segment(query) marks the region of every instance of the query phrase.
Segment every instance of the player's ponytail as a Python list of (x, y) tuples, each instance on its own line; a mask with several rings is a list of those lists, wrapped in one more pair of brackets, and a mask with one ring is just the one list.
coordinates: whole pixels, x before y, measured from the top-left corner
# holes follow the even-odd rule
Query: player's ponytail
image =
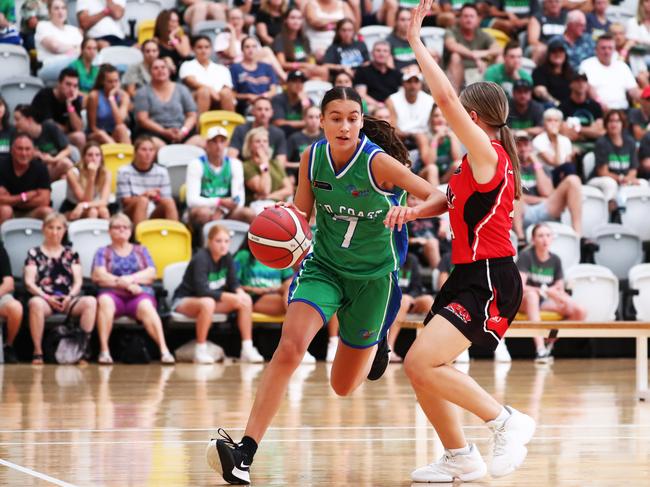
[[(385, 152), (407, 167), (411, 165), (408, 151), (399, 137), (395, 134), (395, 130), (388, 122), (369, 116), (364, 116), (364, 125), (362, 130), (367, 137), (382, 148)], [(351, 100), (357, 102), (362, 110), (362, 101), (360, 96), (357, 91), (352, 88), (338, 86), (331, 89), (325, 93), (321, 103), (321, 113), (325, 113), (326, 106), (331, 102), (337, 100)]]
[(463, 106), (468, 112), (473, 111), (488, 125), (498, 128), (500, 141), (513, 166), (515, 189), (515, 198), (519, 199), (521, 195), (521, 189), (520, 166), (513, 134), (506, 124), (509, 112), (509, 105), (504, 91), (499, 85), (493, 82), (477, 82), (467, 86), (460, 95), (460, 100)]

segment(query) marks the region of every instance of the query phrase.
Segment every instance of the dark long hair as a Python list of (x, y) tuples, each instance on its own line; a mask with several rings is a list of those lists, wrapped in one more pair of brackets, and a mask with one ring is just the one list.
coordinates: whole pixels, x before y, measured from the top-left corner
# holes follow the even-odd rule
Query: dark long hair
[(295, 41), (289, 37), (286, 22), (289, 15), (294, 11), (298, 11), (302, 14), (301, 10), (296, 7), (290, 7), (284, 15), (284, 20), (281, 31), (280, 36), (283, 46), (283, 52), (285, 56), (285, 60), (288, 62), (295, 62), (295, 43), (302, 45), (304, 52), (308, 57), (311, 53), (311, 49), (309, 40), (304, 31), (304, 17), (303, 20), (303, 25), (297, 33)]
[[(351, 24), (354, 29), (354, 22), (349, 18), (343, 18), (336, 22), (335, 31), (335, 35), (332, 44), (337, 45), (342, 45), (342, 40), (340, 34), (340, 29), (347, 23)], [(357, 33), (355, 28), (355, 33), (352, 40), (352, 44), (355, 41)]]
[(111, 64), (105, 63), (100, 66), (95, 83), (93, 87), (94, 90), (103, 91), (104, 89), (104, 84), (105, 78), (108, 73), (118, 72), (117, 68)]
[(10, 118), (9, 107), (6, 102), (4, 98), (0, 95), (0, 104), (4, 106), (5, 110), (3, 115), (0, 120), (0, 129), (5, 130), (9, 128), (10, 124)]
[[(395, 130), (388, 122), (369, 116), (364, 116), (362, 131), (371, 141), (378, 145), (388, 154), (404, 165), (410, 167), (411, 163), (408, 151), (400, 138), (396, 135)], [(325, 114), (326, 107), (331, 102), (337, 100), (351, 100), (359, 104), (360, 109), (360, 113), (363, 113), (362, 102), (361, 98), (357, 91), (349, 87), (334, 87), (325, 93), (321, 103), (321, 113)]]

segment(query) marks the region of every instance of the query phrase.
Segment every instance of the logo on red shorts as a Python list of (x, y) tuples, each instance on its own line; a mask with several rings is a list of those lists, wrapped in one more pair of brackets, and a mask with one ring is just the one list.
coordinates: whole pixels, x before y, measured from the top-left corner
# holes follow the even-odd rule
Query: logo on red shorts
[(452, 313), (462, 321), (466, 324), (471, 321), (471, 317), (467, 310), (459, 303), (453, 302), (449, 304), (444, 308)]

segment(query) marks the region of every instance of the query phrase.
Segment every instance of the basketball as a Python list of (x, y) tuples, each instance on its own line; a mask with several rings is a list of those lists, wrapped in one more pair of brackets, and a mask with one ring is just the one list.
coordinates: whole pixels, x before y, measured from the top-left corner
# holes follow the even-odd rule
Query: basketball
[(312, 233), (307, 221), (301, 214), (290, 208), (278, 206), (274, 206), (266, 209), (255, 218), (251, 224), (248, 234), (248, 241), (250, 250), (257, 260), (269, 267), (277, 269), (284, 269), (292, 267), (301, 261), (311, 248)]

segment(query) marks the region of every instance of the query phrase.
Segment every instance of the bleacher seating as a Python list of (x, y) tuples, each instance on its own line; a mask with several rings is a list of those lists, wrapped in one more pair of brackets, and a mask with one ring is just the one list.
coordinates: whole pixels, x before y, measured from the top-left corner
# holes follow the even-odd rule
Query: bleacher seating
[(161, 219), (150, 219), (139, 223), (135, 229), (135, 237), (138, 242), (147, 247), (156, 267), (157, 273), (157, 278), (162, 278), (166, 267), (170, 264), (178, 262), (186, 262), (190, 260), (192, 255), (191, 235), (186, 226), (177, 221)]
[(25, 259), (29, 249), (41, 245), (43, 241), (42, 227), (43, 223), (41, 220), (30, 218), (16, 218), (4, 221), (0, 227), (0, 234), (6, 250), (9, 256), (10, 263), (13, 276), (22, 278)]
[(83, 275), (86, 279), (91, 277), (93, 260), (96, 252), (99, 248), (112, 244), (109, 233), (109, 224), (108, 220), (87, 218), (71, 222), (68, 228), (68, 237), (76, 252), (79, 254), (83, 271)]

